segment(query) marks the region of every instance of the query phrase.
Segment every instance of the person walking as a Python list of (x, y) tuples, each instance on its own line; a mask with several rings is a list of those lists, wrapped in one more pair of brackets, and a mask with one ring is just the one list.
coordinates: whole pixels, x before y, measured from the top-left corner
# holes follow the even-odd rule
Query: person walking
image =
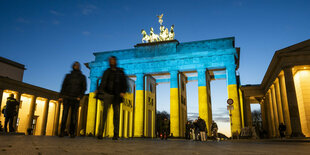
[(66, 75), (61, 88), (59, 101), (64, 103), (63, 104), (63, 111), (61, 125), (61, 130), (59, 136), (59, 137), (63, 137), (66, 128), (68, 113), (69, 115), (69, 109), (71, 109), (71, 115), (70, 128), (69, 133), (71, 138), (74, 138), (76, 135), (75, 130), (76, 132), (77, 112), (78, 114), (79, 103), (82, 98), (83, 97), (86, 90), (86, 78), (82, 73), (80, 69), (81, 67), (79, 62), (74, 62), (72, 66), (72, 70), (71, 73), (67, 74)]
[(285, 137), (286, 125), (285, 125), (282, 123), (280, 123), (279, 128), (280, 135), (281, 139)]
[(198, 127), (200, 132), (201, 140), (202, 141), (206, 141), (206, 124), (204, 120), (199, 117), (198, 120)]
[(187, 121), (186, 126), (185, 138), (188, 140), (190, 140), (191, 124), (191, 122), (189, 121)]
[(218, 132), (217, 134), (218, 128), (217, 124), (213, 119), (211, 127), (212, 137), (213, 135), (214, 140), (217, 140), (218, 138)]
[(103, 101), (103, 114), (101, 118), (99, 126), (98, 139), (102, 139), (103, 138), (103, 134), (104, 128), (106, 122), (108, 109), (111, 105), (113, 105), (113, 109), (114, 117), (113, 115), (114, 133), (113, 140), (117, 140), (119, 135), (119, 126), (120, 108), (120, 104), (123, 100), (123, 98), (128, 88), (126, 76), (122, 68), (118, 68), (117, 65), (117, 60), (115, 56), (111, 56), (109, 59), (109, 66), (111, 67), (104, 71), (101, 81), (101, 82), (97, 90), (96, 89), (96, 94), (103, 94), (103, 98), (98, 98)]
[(199, 135), (198, 137), (199, 133), (198, 120), (197, 118), (193, 123), (193, 131), (194, 129), (193, 135), (193, 139), (194, 141), (198, 141), (199, 139)]
[(169, 120), (165, 117), (163, 121), (163, 126), (162, 124), (163, 127), (162, 136), (163, 134), (162, 139), (163, 141), (163, 139), (167, 140), (169, 133), (169, 126), (170, 128), (169, 124)]
[(9, 132), (14, 132), (13, 124), (14, 118), (17, 114), (17, 112), (16, 108), (19, 104), (19, 102), (14, 98), (14, 94), (10, 94), (10, 95), (7, 99), (6, 105), (4, 111), (5, 122), (4, 127), (4, 132), (7, 132), (7, 125), (9, 122)]

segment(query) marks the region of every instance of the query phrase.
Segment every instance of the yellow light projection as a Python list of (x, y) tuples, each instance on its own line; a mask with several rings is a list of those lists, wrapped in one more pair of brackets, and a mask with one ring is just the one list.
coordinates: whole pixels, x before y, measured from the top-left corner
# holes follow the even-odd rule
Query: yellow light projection
[(294, 76), (294, 81), (296, 92), (297, 99), (298, 103), (298, 106), (300, 117), (301, 126), (303, 134), (307, 137), (310, 137), (310, 97), (309, 99), (310, 93), (310, 80), (309, 82), (310, 76), (310, 69), (306, 67), (296, 67), (297, 70)]
[(26, 94), (22, 94), (21, 96), (21, 100), (19, 110), (17, 122), (17, 130), (18, 132), (22, 132), (26, 133), (27, 131), (29, 120), (30, 114), (29, 116), (31, 101), (32, 103), (33, 97), (30, 95)]
[(54, 127), (56, 122), (55, 120), (56, 108), (57, 101), (52, 100), (52, 101), (49, 102), (48, 115), (47, 122), (46, 131), (46, 135), (51, 136), (53, 136)]

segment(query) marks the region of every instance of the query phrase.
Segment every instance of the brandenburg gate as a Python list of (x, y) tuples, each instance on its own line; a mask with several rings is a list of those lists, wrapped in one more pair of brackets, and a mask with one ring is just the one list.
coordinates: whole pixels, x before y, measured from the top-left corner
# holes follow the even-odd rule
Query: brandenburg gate
[[(90, 89), (86, 131), (86, 135), (97, 135), (99, 121), (102, 110), (102, 103), (94, 98), (96, 89), (103, 72), (109, 67), (108, 58), (113, 55), (117, 57), (119, 67), (123, 68), (128, 77), (130, 87), (121, 106), (120, 127), (120, 137), (155, 137), (156, 101), (156, 84), (170, 81), (170, 132), (173, 137), (185, 137), (185, 126), (187, 119), (186, 86), (186, 82), (196, 80), (198, 81), (199, 111), (199, 116), (206, 121), (207, 125), (208, 134), (211, 134), (210, 129), (212, 121), (212, 116), (210, 90), (210, 82), (213, 80), (226, 79), (227, 83), (228, 98), (234, 99), (233, 108), (230, 112), (231, 128), (232, 133), (240, 133), (242, 120), (241, 111), (242, 104), (239, 100), (239, 89), (237, 85), (236, 70), (238, 70), (240, 50), (235, 47), (235, 37), (189, 42), (181, 43), (174, 39), (174, 26), (172, 26), (170, 32), (162, 24), (162, 15), (159, 16), (160, 28), (160, 34), (156, 35), (152, 27), (149, 35), (142, 29), (143, 39), (147, 42), (135, 45), (134, 48), (128, 49), (102, 52), (94, 53), (96, 59), (89, 63), (91, 84)], [(105, 136), (113, 137), (113, 132), (109, 129), (113, 128), (112, 118), (113, 114), (113, 108), (108, 109), (108, 120), (106, 126)], [(186, 76), (194, 72), (194, 76)]]

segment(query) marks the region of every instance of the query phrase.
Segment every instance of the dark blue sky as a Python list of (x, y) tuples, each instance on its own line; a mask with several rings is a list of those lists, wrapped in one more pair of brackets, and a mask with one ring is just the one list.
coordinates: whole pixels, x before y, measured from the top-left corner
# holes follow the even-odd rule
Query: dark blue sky
[[(26, 65), (27, 70), (25, 71), (24, 82), (53, 90), (58, 91), (64, 76), (70, 69), (71, 63), (76, 60), (84, 63), (94, 60), (93, 52), (131, 48), (136, 44), (141, 42), (141, 29), (148, 29), (153, 26), (157, 34), (159, 25), (156, 15), (164, 13), (164, 26), (175, 25), (176, 38), (181, 42), (194, 41), (227, 37), (236, 36), (236, 46), (241, 47), (240, 70), (242, 84), (256, 84), (261, 82), (272, 57), (275, 51), (310, 38), (310, 1), (294, 0), (290, 1), (282, 0), (261, 0), (255, 1), (249, 0), (245, 1), (239, 0), (191, 0), (161, 1), (119, 1), (113, 0), (109, 1), (55, 0), (51, 1), (39, 0), (24, 1), (10, 0), (0, 0), (0, 52), (2, 56)], [(227, 97), (225, 81), (213, 83), (212, 102), (225, 102)], [(161, 101), (169, 102), (169, 96), (165, 95), (166, 90), (169, 94), (168, 84), (160, 87), (162, 95)], [(195, 107), (189, 107), (190, 111), (197, 112), (197, 96), (193, 95), (189, 102), (194, 101)], [(188, 89), (197, 94), (197, 83), (192, 82)], [(90, 72), (83, 66), (82, 70), (87, 76)], [(169, 103), (162, 106), (169, 108)], [(218, 84), (221, 89), (216, 88)]]

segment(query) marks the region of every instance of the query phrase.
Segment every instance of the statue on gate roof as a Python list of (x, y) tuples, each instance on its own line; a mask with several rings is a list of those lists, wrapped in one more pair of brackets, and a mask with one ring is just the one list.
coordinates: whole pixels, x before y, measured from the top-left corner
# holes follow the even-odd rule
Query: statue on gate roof
[(159, 35), (154, 33), (154, 30), (151, 26), (150, 31), (150, 33), (149, 36), (143, 28), (141, 31), (142, 36), (143, 34), (142, 43), (146, 42), (147, 43), (163, 41), (174, 40), (175, 35), (174, 30), (174, 25), (171, 26), (170, 31), (169, 30), (169, 29), (162, 25), (163, 21), (163, 14), (157, 16), (159, 20), (158, 21), (160, 24), (160, 31)]

